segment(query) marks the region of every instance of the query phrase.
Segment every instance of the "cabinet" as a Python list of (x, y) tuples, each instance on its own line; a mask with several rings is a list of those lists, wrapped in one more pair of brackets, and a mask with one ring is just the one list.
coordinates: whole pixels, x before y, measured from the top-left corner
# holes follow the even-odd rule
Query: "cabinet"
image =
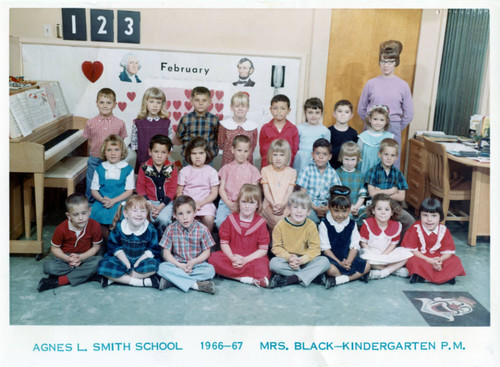
[(406, 193), (406, 202), (416, 210), (418, 209), (423, 199), (428, 196), (427, 193), (427, 156), (423, 141), (415, 139), (409, 139), (409, 157), (407, 175), (407, 180), (409, 187)]

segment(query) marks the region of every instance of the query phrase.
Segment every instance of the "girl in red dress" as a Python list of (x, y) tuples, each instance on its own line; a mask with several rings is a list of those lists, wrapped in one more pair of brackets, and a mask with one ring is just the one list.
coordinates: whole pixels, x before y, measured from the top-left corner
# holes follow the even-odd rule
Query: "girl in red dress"
[(207, 262), (213, 265), (217, 274), (230, 278), (238, 280), (243, 283), (252, 284), (261, 287), (268, 287), (270, 274), (269, 261), (267, 255), (270, 238), (265, 220), (257, 213), (262, 204), (262, 193), (258, 186), (250, 184), (244, 184), (240, 190), (237, 203), (238, 207), (236, 212), (230, 214), (222, 224), (219, 230), (220, 242), (222, 251), (213, 252)]
[(428, 281), (433, 283), (440, 284), (446, 283), (455, 284), (455, 277), (466, 275), (465, 271), (460, 260), (455, 254), (455, 247), (453, 239), (448, 229), (439, 223), (445, 218), (439, 200), (432, 198), (425, 198), (419, 208), (420, 218), (407, 232), (402, 242), (402, 246), (410, 250), (415, 255), (407, 261), (406, 266), (411, 276), (409, 281), (412, 283)]

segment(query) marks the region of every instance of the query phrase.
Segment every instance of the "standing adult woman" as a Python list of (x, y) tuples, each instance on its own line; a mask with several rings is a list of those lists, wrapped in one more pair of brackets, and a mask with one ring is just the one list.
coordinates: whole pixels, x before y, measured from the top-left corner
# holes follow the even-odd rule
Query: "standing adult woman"
[[(370, 107), (374, 105), (387, 105), (390, 110), (390, 126), (389, 131), (393, 133), (395, 138), (401, 147), (401, 133), (409, 124), (413, 118), (414, 111), (412, 98), (410, 89), (407, 83), (403, 80), (395, 75), (395, 69), (400, 63), (400, 55), (404, 46), (398, 40), (389, 40), (381, 43), (379, 55), (379, 64), (382, 74), (368, 81), (364, 88), (359, 101), (357, 111), (360, 117), (364, 120)], [(399, 168), (401, 153), (394, 165)]]

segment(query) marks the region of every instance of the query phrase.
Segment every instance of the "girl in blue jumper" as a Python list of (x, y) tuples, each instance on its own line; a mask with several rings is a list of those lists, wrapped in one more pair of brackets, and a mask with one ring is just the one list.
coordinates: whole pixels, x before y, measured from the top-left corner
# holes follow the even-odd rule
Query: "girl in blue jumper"
[(319, 226), (320, 244), (322, 255), (327, 257), (330, 262), (330, 267), (326, 273), (326, 281), (325, 286), (327, 289), (333, 286), (345, 283), (360, 278), (367, 283), (370, 269), (369, 263), (357, 256), (360, 246), (360, 236), (355, 221), (349, 218), (351, 209), (350, 194), (350, 189), (345, 186), (334, 185), (330, 190), (329, 211)]
[[(111, 226), (112, 231), (109, 237), (107, 253), (99, 263), (97, 273), (102, 276), (102, 288), (114, 282), (135, 286), (159, 288), (159, 278), (155, 274), (160, 263), (160, 255), (161, 249), (158, 243), (158, 235), (154, 225), (149, 222), (149, 208), (147, 200), (143, 196), (135, 195), (128, 199), (126, 203), (121, 203)], [(124, 220), (120, 220), (122, 215), (122, 207)]]

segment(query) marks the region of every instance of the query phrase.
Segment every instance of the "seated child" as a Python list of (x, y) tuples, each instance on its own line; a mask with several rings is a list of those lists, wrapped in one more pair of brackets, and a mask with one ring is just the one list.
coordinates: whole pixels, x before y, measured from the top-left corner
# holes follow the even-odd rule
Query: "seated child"
[(367, 282), (371, 264), (357, 256), (360, 246), (360, 236), (355, 221), (349, 218), (351, 205), (349, 194), (349, 188), (344, 186), (334, 186), (330, 190), (331, 194), (328, 205), (329, 209), (325, 219), (318, 226), (322, 253), (331, 263), (330, 267), (326, 273), (327, 274), (325, 285), (326, 289), (336, 285), (343, 284), (361, 278)]
[(101, 148), (100, 158), (104, 161), (96, 168), (91, 187), (91, 192), (96, 201), (92, 205), (91, 218), (100, 223), (104, 240), (107, 240), (109, 233), (109, 228), (121, 201), (128, 199), (133, 193), (135, 185), (135, 177), (132, 167), (123, 160), (127, 157), (128, 151), (122, 138), (117, 135), (110, 135), (105, 138)]
[(339, 100), (334, 107), (333, 115), (336, 121), (335, 124), (328, 128), (331, 134), (332, 153), (332, 157), (330, 161), (331, 166), (335, 169), (339, 169), (341, 162), (339, 155), (341, 150), (341, 146), (347, 141), (357, 142), (358, 138), (358, 135), (356, 130), (349, 126), (349, 122), (353, 116), (353, 108), (352, 103), (348, 100)]
[[(380, 193), (387, 194), (401, 205), (403, 201), (404, 203), (406, 190), (409, 188), (405, 178), (401, 171), (394, 166), (394, 163), (398, 157), (399, 147), (398, 143), (393, 138), (388, 138), (383, 140), (380, 144), (378, 155), (381, 161), (370, 169), (365, 176), (365, 182), (367, 185), (369, 195), (372, 197)], [(408, 229), (415, 221), (414, 217), (402, 208), (397, 220), (402, 224), (400, 239), (401, 240)]]
[(96, 104), (99, 111), (98, 115), (88, 120), (84, 129), (83, 136), (89, 140), (88, 145), (90, 149), (89, 154), (88, 165), (86, 175), (86, 195), (91, 203), (95, 200), (91, 195), (91, 185), (96, 167), (102, 162), (101, 153), (101, 148), (105, 138), (111, 134), (116, 134), (125, 139), (127, 135), (126, 127), (124, 121), (113, 115), (113, 109), (117, 106), (115, 92), (109, 88), (104, 88), (98, 91)]
[(302, 169), (297, 180), (296, 184), (301, 186), (302, 190), (307, 191), (312, 200), (312, 209), (308, 217), (316, 224), (319, 224), (322, 217), (323, 219), (328, 211), (329, 188), (333, 186), (342, 184), (335, 170), (330, 165), (329, 161), (331, 157), (331, 143), (326, 139), (321, 138), (315, 141), (313, 145), (312, 157), (313, 159), (306, 167)]
[(401, 209), (399, 204), (387, 194), (378, 194), (374, 196), (371, 204), (367, 209), (368, 218), (364, 220), (360, 232), (361, 239), (360, 244), (362, 248), (360, 254), (361, 258), (367, 260), (370, 264), (372, 269), (370, 272), (369, 279), (379, 279), (384, 278), (393, 273), (398, 276), (404, 277), (408, 277), (408, 272), (404, 266), (408, 258), (413, 256), (409, 250), (401, 247), (397, 247), (400, 239), (401, 227), (401, 223), (394, 220), (400, 212)]
[(338, 158), (342, 165), (336, 171), (343, 185), (348, 187), (351, 193), (350, 195), (351, 203), (355, 203), (351, 207), (351, 215), (358, 223), (360, 219), (364, 217), (362, 215), (365, 209), (365, 200), (368, 195), (364, 180), (364, 176), (357, 167), (357, 165), (361, 158), (361, 152), (358, 145), (352, 141), (348, 141), (341, 146)]
[(40, 292), (60, 286), (68, 284), (75, 286), (92, 279), (96, 274), (98, 264), (101, 258), (98, 254), (102, 240), (100, 225), (94, 220), (89, 218), (91, 210), (87, 198), (81, 194), (72, 194), (66, 200), (66, 213), (67, 219), (57, 227), (53, 235), (51, 243), (51, 253), (54, 255), (44, 263), (44, 273), (50, 276), (47, 278), (42, 278), (39, 283), (37, 289)]
[(281, 287), (293, 284), (300, 284), (307, 287), (316, 278), (328, 270), (330, 266), (328, 259), (324, 256), (320, 256), (320, 241), (318, 231), (316, 225), (311, 220), (307, 218), (312, 205), (311, 199), (306, 192), (298, 191), (292, 193), (287, 204), (290, 214), (279, 222), (274, 229), (272, 235), (272, 251), (275, 256), (270, 261), (270, 270), (276, 274), (271, 277), (270, 288)]
[[(121, 203), (110, 227), (111, 231), (107, 246), (108, 250), (99, 264), (98, 274), (102, 276), (102, 288), (106, 287), (114, 282), (139, 287), (148, 287), (159, 288), (159, 279), (155, 274), (158, 268), (161, 250), (158, 244), (158, 235), (154, 225), (147, 220), (149, 216), (149, 207), (146, 199), (139, 195), (134, 195), (125, 202)], [(124, 220), (120, 220), (122, 216), (122, 208)]]
[(136, 190), (138, 194), (144, 196), (149, 202), (151, 206), (151, 218), (160, 233), (163, 233), (166, 228), (172, 221), (172, 206), (177, 190), (177, 185), (178, 175), (176, 166), (168, 160), (169, 155), (172, 147), (172, 142), (167, 136), (161, 135), (156, 135), (151, 138), (148, 152), (151, 158), (141, 165), (139, 171)]
[(158, 274), (163, 278), (160, 283), (160, 289), (164, 289), (175, 285), (186, 293), (190, 288), (199, 291), (214, 294), (214, 284), (212, 280), (215, 274), (214, 267), (206, 261), (209, 257), (211, 252), (210, 248), (215, 245), (210, 233), (204, 225), (195, 220), (196, 204), (194, 200), (189, 196), (181, 195), (174, 200), (173, 209), (177, 220), (168, 227), (163, 236), (160, 242), (160, 246), (163, 247), (163, 258), (165, 261), (160, 264)]
[(219, 228), (229, 214), (237, 212), (238, 198), (241, 187), (245, 184), (258, 184), (261, 178), (259, 170), (248, 161), (248, 157), (251, 151), (251, 139), (244, 135), (237, 135), (233, 140), (231, 149), (234, 159), (220, 169), (218, 174), (220, 178), (219, 194), (221, 199), (219, 203), (216, 215), (215, 225)]
[(455, 254), (455, 247), (453, 239), (448, 229), (440, 223), (444, 218), (444, 214), (439, 200), (432, 198), (425, 198), (421, 204), (419, 209), (420, 219), (409, 230), (403, 239), (402, 246), (410, 250), (414, 256), (408, 259), (406, 266), (410, 275), (410, 283), (423, 282), (426, 280), (433, 283), (440, 284), (446, 283), (455, 284), (455, 277), (466, 275), (465, 271), (460, 260)]
[(214, 267), (217, 274), (238, 280), (243, 283), (252, 284), (261, 287), (268, 287), (270, 275), (267, 253), (270, 239), (265, 220), (258, 213), (262, 200), (262, 193), (258, 185), (245, 184), (241, 187), (236, 204), (236, 211), (228, 216), (219, 229), (221, 251), (213, 252), (208, 260)]
[(184, 155), (189, 165), (183, 168), (179, 173), (177, 191), (177, 196), (183, 195), (187, 195), (194, 199), (196, 204), (196, 216), (201, 219), (202, 223), (212, 232), (216, 212), (216, 208), (213, 202), (217, 197), (218, 193), (219, 180), (217, 171), (212, 167), (207, 164), (212, 161), (213, 156), (206, 140), (200, 137), (196, 137), (191, 139), (186, 147)]
[(295, 183), (297, 176), (296, 172), (293, 168), (289, 167), (291, 153), (289, 144), (286, 140), (278, 139), (272, 142), (267, 153), (267, 161), (271, 164), (262, 168), (261, 172), (262, 178), (261, 182), (263, 190), (264, 196), (262, 215), (266, 221), (268, 226), (272, 230), (278, 221), (285, 217), (288, 199), (295, 188)]
[(148, 148), (152, 137), (156, 135), (164, 135), (170, 137), (172, 136), (172, 127), (169, 119), (166, 104), (166, 98), (162, 90), (156, 87), (152, 87), (147, 89), (144, 93), (142, 101), (141, 108), (137, 117), (132, 123), (130, 147), (137, 152), (135, 171), (137, 174), (140, 166), (148, 160)]
[(248, 137), (250, 142), (250, 152), (247, 158), (249, 163), (253, 164), (253, 159), (254, 151), (258, 140), (258, 124), (255, 122), (247, 119), (247, 113), (249, 109), (249, 93), (240, 91), (234, 94), (231, 99), (231, 106), (230, 108), (233, 113), (233, 116), (220, 122), (217, 139), (220, 150), (222, 150), (222, 167), (235, 159), (232, 150), (234, 138), (239, 135), (243, 135)]
[(262, 126), (259, 136), (259, 146), (261, 158), (261, 169), (271, 163), (271, 162), (266, 161), (265, 157), (268, 157), (268, 151), (272, 142), (278, 139), (286, 140), (289, 144), (291, 152), (289, 165), (293, 166), (294, 159), (299, 147), (299, 135), (297, 127), (289, 121), (286, 118), (290, 111), (290, 100), (286, 95), (278, 94), (273, 97), (271, 101), (271, 105), (270, 109), (273, 119)]
[(298, 175), (300, 175), (301, 170), (308, 166), (311, 160), (312, 147), (315, 141), (321, 138), (327, 139), (330, 142), (330, 132), (327, 127), (323, 125), (322, 116), (323, 118), (323, 102), (318, 98), (314, 97), (306, 100), (304, 104), (304, 110), (306, 118), (306, 121), (298, 126), (299, 138), (299, 149), (296, 155), (293, 163), (293, 167), (297, 172)]

